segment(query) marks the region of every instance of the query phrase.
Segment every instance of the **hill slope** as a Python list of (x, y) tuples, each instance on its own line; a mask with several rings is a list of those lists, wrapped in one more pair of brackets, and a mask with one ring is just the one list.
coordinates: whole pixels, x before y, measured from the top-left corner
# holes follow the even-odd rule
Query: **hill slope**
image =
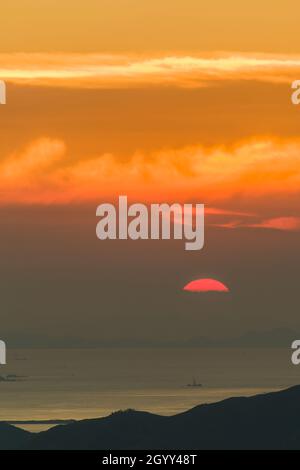
[(25, 447), (28, 443), (28, 442), (32, 434), (28, 432), (3, 422), (0, 422), (0, 450), (10, 450), (19, 449)]
[(300, 386), (296, 386), (286, 390), (245, 398), (232, 398), (217, 403), (198, 406), (186, 412), (170, 417), (157, 416), (149, 413), (133, 411), (119, 412), (104, 418), (81, 421), (62, 426), (57, 426), (47, 431), (32, 436), (27, 448), (40, 449), (193, 449), (300, 449)]
[(186, 412), (170, 417), (165, 417), (143, 412), (132, 411), (118, 412), (104, 418), (80, 421), (65, 425), (60, 425), (39, 434), (32, 434), (5, 423), (0, 423), (0, 450), (11, 449), (171, 449), (300, 449), (300, 385), (286, 390), (245, 398), (233, 398), (212, 404), (198, 406)]

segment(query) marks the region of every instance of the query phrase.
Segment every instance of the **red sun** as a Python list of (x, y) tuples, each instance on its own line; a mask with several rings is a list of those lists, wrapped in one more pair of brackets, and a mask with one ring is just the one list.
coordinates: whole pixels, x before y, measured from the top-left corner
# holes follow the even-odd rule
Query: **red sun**
[(219, 281), (214, 279), (208, 278), (204, 279), (198, 279), (190, 282), (186, 285), (184, 286), (183, 290), (191, 292), (229, 292), (229, 288), (226, 285)]

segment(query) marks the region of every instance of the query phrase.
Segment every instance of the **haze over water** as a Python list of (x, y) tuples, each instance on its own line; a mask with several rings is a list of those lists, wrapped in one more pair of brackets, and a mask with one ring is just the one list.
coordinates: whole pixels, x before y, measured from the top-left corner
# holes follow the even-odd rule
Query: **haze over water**
[[(0, 410), (0, 420), (9, 420), (83, 419), (105, 416), (116, 410), (131, 408), (169, 415), (181, 412), (199, 404), (217, 401), (231, 396), (250, 395), (286, 387), (299, 383), (299, 369), (290, 362), (290, 349), (245, 349), (230, 348), (222, 349), (191, 348), (171, 349), (68, 349), (17, 350), (9, 351), (8, 365), (1, 368), (0, 375), (15, 374), (20, 376), (16, 382), (0, 382), (1, 405)], [(204, 385), (200, 388), (186, 387), (194, 378)]]

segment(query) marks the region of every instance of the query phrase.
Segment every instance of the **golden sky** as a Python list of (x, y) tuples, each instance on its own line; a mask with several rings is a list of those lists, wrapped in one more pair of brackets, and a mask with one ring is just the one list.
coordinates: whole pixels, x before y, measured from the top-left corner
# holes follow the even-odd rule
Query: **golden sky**
[(43, 0), (39, 2), (35, 0), (1, 0), (1, 11), (0, 50), (6, 52), (42, 52), (64, 51), (81, 52), (127, 52), (137, 53), (164, 51), (190, 52), (213, 51), (228, 51), (237, 50), (245, 52), (300, 53), (299, 34), (299, 2), (295, 0), (278, 1), (264, 0), (253, 0), (249, 3), (238, 0), (220, 0), (214, 1), (202, 0), (84, 0)]
[[(231, 337), (239, 330), (287, 326), (289, 320), (298, 325), (299, 284), (300, 178), (300, 107), (291, 103), (291, 82), (300, 78), (299, 1), (232, 0), (0, 0), (0, 79), (7, 82), (7, 104), (0, 107), (0, 195), (2, 307), (3, 335), (24, 337), (24, 331), (42, 338), (52, 334), (56, 339), (58, 325), (61, 336), (126, 338), (162, 337), (215, 336), (216, 330)], [(135, 202), (183, 202), (204, 203), (206, 208), (206, 243), (204, 251), (191, 255), (172, 243), (135, 244), (110, 243), (103, 245), (95, 238), (96, 206), (116, 198), (125, 193)], [(235, 293), (225, 306), (190, 304), (181, 295), (182, 285), (204, 274), (222, 279)]]
[[(298, 227), (298, 222), (286, 223), (286, 217), (298, 217), (294, 210), (287, 212), (300, 194), (300, 172), (299, 109), (291, 104), (291, 82), (300, 78), (300, 47), (298, 39), (297, 12), (300, 8), (295, 2), (252, 2), (248, 6), (240, 2), (161, 1), (144, 2), (132, 0), (71, 2), (67, 1), (11, 1), (1, 3), (3, 22), (0, 34), (0, 78), (7, 82), (8, 97), (6, 106), (1, 108), (0, 180), (2, 191), (1, 204), (59, 204), (85, 202), (124, 193), (150, 201), (154, 196), (168, 199), (197, 200), (219, 208), (227, 204), (234, 210), (242, 198), (250, 208), (262, 207), (262, 200), (272, 199), (271, 209), (262, 223), (267, 227), (274, 226), (273, 219), (288, 228)], [(233, 227), (239, 224), (231, 220), (226, 226)], [(283, 201), (277, 211), (278, 200)]]

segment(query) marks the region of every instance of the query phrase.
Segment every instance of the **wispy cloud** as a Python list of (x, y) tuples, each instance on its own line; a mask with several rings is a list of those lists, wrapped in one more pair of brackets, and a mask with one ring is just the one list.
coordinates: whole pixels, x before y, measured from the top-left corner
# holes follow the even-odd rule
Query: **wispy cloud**
[(276, 83), (290, 83), (300, 76), (300, 56), (256, 54), (244, 54), (240, 53), (193, 56), (172, 55), (168, 56), (142, 56), (87, 54), (60, 54), (56, 53), (34, 54), (2, 54), (0, 56), (0, 78), (9, 82), (20, 84), (55, 86), (104, 88), (111, 87), (165, 86), (186, 87), (203, 87), (221, 80), (255, 80)]
[[(258, 221), (251, 223), (245, 221), (241, 219), (237, 220), (233, 220), (221, 223), (216, 223), (210, 224), (216, 227), (231, 229), (244, 228), (269, 229), (274, 230), (296, 232), (300, 231), (300, 217), (290, 216), (286, 217), (278, 217), (266, 219), (262, 219)], [(257, 215), (254, 216), (257, 218)]]
[[(56, 139), (43, 138), (33, 142), (24, 149), (2, 158), (0, 162), (0, 203), (61, 203), (93, 200), (122, 193), (145, 200), (161, 198), (169, 200), (197, 200), (212, 205), (216, 202), (237, 198), (244, 196), (252, 200), (259, 198), (270, 198), (274, 195), (296, 195), (300, 193), (300, 140), (253, 139), (228, 146), (207, 148), (200, 145), (174, 149), (166, 149), (150, 153), (136, 152), (129, 158), (125, 159), (113, 154), (90, 156), (83, 155), (79, 160), (74, 161), (68, 153), (64, 142)], [(241, 214), (237, 211), (232, 214), (237, 220)], [(212, 216), (214, 211), (223, 212), (216, 208), (210, 210)]]
[(261, 228), (277, 230), (288, 231), (300, 231), (300, 217), (295, 217), (289, 216), (291, 217), (280, 217), (262, 220), (261, 222), (253, 224), (244, 224), (245, 227)]

